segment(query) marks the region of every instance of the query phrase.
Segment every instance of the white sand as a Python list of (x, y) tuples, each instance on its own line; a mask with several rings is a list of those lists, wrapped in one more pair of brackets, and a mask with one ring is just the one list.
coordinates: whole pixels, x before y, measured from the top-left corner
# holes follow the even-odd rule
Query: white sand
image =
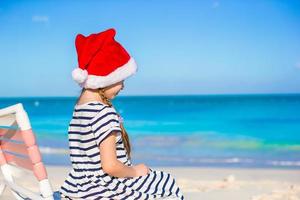
[[(300, 170), (265, 169), (251, 169), (229, 168), (210, 168), (176, 167), (152, 167), (150, 168), (169, 172), (174, 177), (176, 178), (178, 186), (181, 188), (186, 200), (214, 200), (218, 199), (243, 200), (300, 200)], [(63, 182), (70, 169), (66, 167), (59, 167), (47, 166), (48, 174), (54, 190), (57, 190)], [(25, 185), (35, 191), (37, 191), (37, 181), (27, 174), (21, 173), (16, 176), (20, 177), (16, 179), (21, 185)], [(0, 199), (13, 199), (9, 191), (6, 189), (4, 194)], [(1, 174), (0, 180), (4, 179)]]

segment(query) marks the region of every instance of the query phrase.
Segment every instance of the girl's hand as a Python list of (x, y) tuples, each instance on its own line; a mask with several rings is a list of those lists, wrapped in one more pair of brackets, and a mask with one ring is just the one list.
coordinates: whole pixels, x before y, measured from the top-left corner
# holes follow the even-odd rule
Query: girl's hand
[(149, 172), (149, 168), (144, 164), (143, 163), (136, 165), (132, 166), (135, 171), (135, 176), (143, 176), (148, 174)]

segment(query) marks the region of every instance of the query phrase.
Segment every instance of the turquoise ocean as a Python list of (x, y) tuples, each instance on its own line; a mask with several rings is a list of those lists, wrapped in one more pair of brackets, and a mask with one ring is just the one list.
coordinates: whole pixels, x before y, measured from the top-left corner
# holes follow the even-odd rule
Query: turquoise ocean
[[(119, 96), (112, 101), (116, 109), (124, 119), (124, 126), (128, 132), (132, 148), (132, 164), (144, 163), (150, 166), (181, 166), (220, 167), (255, 167), (300, 169), (300, 94), (250, 94), (248, 95), (199, 95), (177, 96)], [(22, 103), (27, 111), (34, 131), (43, 156), (44, 162), (49, 165), (70, 165), (68, 145), (68, 125), (72, 117), (74, 106), (76, 102), (76, 97), (27, 97), (25, 98), (0, 98), (0, 108), (18, 103)]]

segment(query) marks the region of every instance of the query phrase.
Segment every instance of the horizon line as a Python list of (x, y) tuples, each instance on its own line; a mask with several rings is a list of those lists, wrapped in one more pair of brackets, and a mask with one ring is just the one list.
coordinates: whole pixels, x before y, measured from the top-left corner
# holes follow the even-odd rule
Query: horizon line
[[(227, 93), (203, 94), (163, 94), (145, 95), (120, 95), (114, 98), (121, 97), (163, 97), (182, 96), (253, 96), (262, 95), (260, 96), (269, 95), (300, 95), (300, 92), (297, 92), (293, 93)], [(5, 96), (1, 97), (0, 95), (0, 98), (23, 98), (75, 98), (80, 96)]]

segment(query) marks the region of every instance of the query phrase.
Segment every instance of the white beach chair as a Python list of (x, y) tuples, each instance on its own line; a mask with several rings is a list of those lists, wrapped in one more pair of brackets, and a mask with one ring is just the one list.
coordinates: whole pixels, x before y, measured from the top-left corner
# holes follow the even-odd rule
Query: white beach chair
[[(43, 163), (39, 148), (36, 142), (35, 136), (32, 130), (28, 116), (21, 103), (10, 106), (0, 110), (0, 163), (4, 181), (0, 185), (0, 199), (6, 187), (9, 188), (13, 195), (18, 200), (24, 200), (22, 199), (31, 200), (56, 200), (60, 199), (59, 191), (54, 193), (47, 177), (46, 169)], [(15, 173), (14, 168), (17, 168), (23, 171), (32, 171), (39, 184), (39, 193), (32, 191), (24, 186), (18, 185), (14, 180)]]

